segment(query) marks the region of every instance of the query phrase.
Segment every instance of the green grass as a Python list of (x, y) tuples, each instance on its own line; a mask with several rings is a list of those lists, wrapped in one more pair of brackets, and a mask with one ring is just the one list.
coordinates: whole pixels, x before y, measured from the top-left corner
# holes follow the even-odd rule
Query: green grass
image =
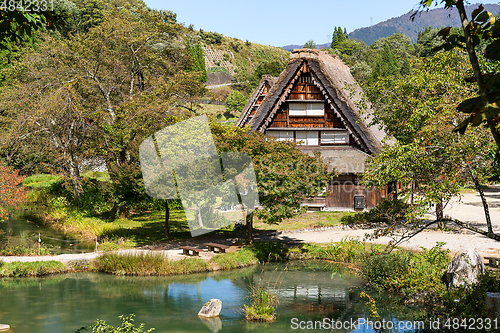
[(243, 248), (235, 253), (228, 253), (224, 254), (216, 255), (210, 259), (209, 263), (213, 264), (219, 269), (225, 270), (245, 267), (255, 265), (259, 262), (254, 252), (247, 248)]
[(51, 274), (63, 273), (71, 270), (68, 267), (62, 263), (57, 261), (49, 261), (27, 262), (21, 262), (17, 261), (17, 262), (8, 263), (0, 262), (0, 277), (13, 277), (36, 276), (41, 276)]
[(276, 318), (275, 307), (279, 302), (278, 298), (276, 293), (266, 288), (259, 286), (252, 286), (250, 291), (251, 305), (244, 305), (245, 317), (246, 320), (261, 321), (274, 321)]
[(296, 230), (310, 228), (316, 228), (334, 226), (340, 225), (342, 217), (352, 215), (354, 212), (345, 212), (333, 211), (329, 212), (325, 211), (326, 212), (309, 212), (293, 218), (287, 219), (278, 224), (268, 224), (258, 219), (254, 220), (254, 227), (263, 230), (275, 230), (279, 231)]
[(41, 174), (31, 176), (27, 177), (23, 180), (23, 185), (28, 187), (31, 188), (43, 188), (48, 187), (53, 184), (59, 181), (63, 178), (61, 175)]
[(169, 260), (165, 255), (160, 253), (138, 254), (126, 254), (106, 253), (100, 256), (93, 261), (94, 269), (99, 272), (108, 273), (117, 275), (164, 276), (205, 272), (217, 270), (225, 270), (256, 265), (258, 261), (252, 251), (248, 249), (243, 249), (236, 253), (229, 253), (216, 255), (208, 261), (200, 258), (187, 258), (175, 261)]

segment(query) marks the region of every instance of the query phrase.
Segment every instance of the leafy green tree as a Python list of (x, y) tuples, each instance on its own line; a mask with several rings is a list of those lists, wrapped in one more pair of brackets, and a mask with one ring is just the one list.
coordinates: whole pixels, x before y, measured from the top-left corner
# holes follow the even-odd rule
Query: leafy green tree
[(308, 40), (303, 47), (304, 48), (312, 49), (316, 49), (317, 47), (316, 48), (316, 43), (311, 39), (312, 40)]
[(250, 86), (253, 90), (258, 86), (263, 75), (271, 75), (277, 78), (284, 69), (286, 65), (283, 61), (275, 60), (271, 61), (264, 62), (258, 65), (256, 69), (252, 73), (250, 80)]
[(415, 200), (414, 211), (410, 210), (412, 217), (421, 216), (431, 205), (436, 207), (437, 220), (443, 220), (442, 207), (444, 202), (459, 194), (460, 187), (471, 179), (479, 179), (485, 171), (488, 164), (486, 158), (487, 150), (480, 148), (490, 146), (489, 138), (479, 129), (463, 136), (451, 132), (452, 126), (460, 121), (460, 115), (455, 109), (456, 102), (475, 93), (472, 85), (463, 81), (462, 77), (467, 71), (465, 55), (455, 52), (446, 52), (427, 58), (416, 59), (412, 61), (411, 75), (403, 76), (390, 76), (380, 79), (365, 89), (376, 110), (372, 123), (380, 125), (399, 142), (395, 145), (385, 148), (382, 153), (372, 160), (364, 177), (365, 181), (378, 186), (400, 181), (404, 184), (404, 194), (410, 194)]
[(205, 62), (203, 50), (198, 39), (196, 42), (190, 41), (186, 41), (186, 49), (191, 59), (192, 63), (188, 65), (188, 71), (194, 71), (199, 73), (201, 82), (207, 82), (207, 72), (205, 66)]
[[(446, 43), (442, 48), (449, 50), (458, 47), (466, 49), (474, 75), (473, 81), (477, 83), (479, 96), (466, 99), (458, 105), (457, 109), (469, 115), (454, 129), (458, 132), (464, 134), (470, 124), (475, 127), (484, 124), (489, 128), (497, 147), (497, 157), (500, 144), (500, 133), (498, 129), (500, 124), (500, 88), (499, 90), (500, 74), (493, 66), (486, 66), (486, 73), (483, 73), (475, 48), (482, 43), (486, 45), (484, 57), (491, 63), (500, 61), (500, 22), (481, 5), (472, 13), (472, 21), (468, 19), (463, 0), (443, 0), (439, 2), (446, 4), (445, 8), (455, 7), (459, 13), (463, 31), (463, 35), (452, 32), (450, 27), (442, 29), (439, 34), (445, 38)], [(488, 231), (472, 227), (467, 224), (460, 225), (494, 239), (500, 240), (500, 236), (493, 233), (488, 205), (478, 181), (474, 182), (481, 197), (488, 227)], [(430, 7), (437, 0), (423, 0), (419, 3), (424, 7)]]
[(246, 239), (248, 243), (252, 241), (253, 215), (270, 224), (278, 223), (284, 219), (292, 217), (305, 211), (301, 204), (305, 199), (319, 195), (329, 180), (335, 176), (335, 172), (329, 173), (325, 164), (319, 155), (309, 156), (295, 147), (294, 143), (277, 141), (271, 138), (266, 139), (263, 134), (217, 123), (212, 121), (211, 128), (217, 148), (219, 152), (234, 151), (247, 154), (252, 158), (256, 176), (259, 195), (259, 203), (264, 208), (256, 210), (253, 214), (247, 215), (246, 224), (247, 235)]
[[(137, 189), (142, 187), (138, 159), (138, 147), (143, 138), (170, 123), (166, 120), (170, 114), (191, 115), (195, 112), (192, 101), (206, 92), (196, 73), (186, 73), (184, 69), (190, 61), (183, 46), (184, 28), (166, 23), (154, 12), (145, 12), (140, 20), (130, 12), (123, 11), (118, 14), (107, 12), (103, 23), (92, 28), (85, 34), (76, 34), (65, 40), (47, 37), (37, 52), (26, 55), (21, 63), (11, 68), (11, 74), (15, 79), (3, 92), (5, 98), (0, 101), (0, 110), (8, 116), (11, 140), (3, 141), (8, 144), (36, 137), (45, 142), (55, 156), (62, 158), (57, 166), (64, 170), (66, 164), (75, 173), (67, 180), (75, 184), (75, 191), (79, 186), (73, 182), (78, 179), (77, 169), (78, 161), (88, 155), (101, 156), (105, 160), (112, 179), (115, 207), (114, 212), (121, 208), (126, 209), (127, 201), (137, 197)], [(65, 144), (53, 140), (54, 135), (65, 136)], [(57, 94), (63, 91), (71, 91), (59, 98)], [(67, 110), (67, 116), (62, 117), (63, 110)]]
[(335, 27), (334, 30), (332, 37), (332, 41), (330, 47), (332, 49), (336, 49), (339, 44), (343, 42), (349, 38), (347, 32), (345, 28), (344, 27), (344, 31), (341, 30), (343, 29), (339, 26), (340, 27)]
[(246, 102), (246, 99), (242, 93), (238, 91), (235, 90), (231, 91), (225, 102), (227, 113), (241, 112), (245, 106)]
[(375, 81), (378, 77), (398, 76), (400, 71), (398, 62), (396, 58), (393, 53), (392, 53), (388, 43), (386, 43), (380, 55), (377, 59), (373, 68), (372, 76)]

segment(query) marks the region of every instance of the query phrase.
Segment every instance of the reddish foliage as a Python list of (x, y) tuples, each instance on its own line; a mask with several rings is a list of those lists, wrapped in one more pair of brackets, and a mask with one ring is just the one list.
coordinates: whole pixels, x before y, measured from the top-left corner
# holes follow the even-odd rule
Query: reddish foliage
[(26, 189), (22, 186), (20, 186), (25, 176), (20, 176), (18, 171), (6, 166), (0, 165), (0, 220), (7, 218), (8, 214), (8, 208), (17, 206), (25, 199), (26, 193)]

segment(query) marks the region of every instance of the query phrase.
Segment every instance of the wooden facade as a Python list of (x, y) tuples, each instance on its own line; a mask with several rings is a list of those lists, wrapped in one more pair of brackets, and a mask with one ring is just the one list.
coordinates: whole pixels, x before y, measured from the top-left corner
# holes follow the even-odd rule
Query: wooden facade
[[(317, 50), (294, 50), (286, 68), (268, 89), (262, 79), (237, 124), (240, 128), (248, 124), (252, 130), (259, 131), (282, 141), (292, 141), (300, 145), (299, 149), (307, 153), (319, 150), (326, 163), (340, 172), (340, 176), (330, 181), (327, 190), (328, 196), (316, 198), (305, 203), (311, 208), (324, 209), (342, 208), (357, 209), (373, 208), (380, 200), (388, 195), (386, 188), (366, 188), (360, 184), (360, 174), (364, 172), (364, 162), (371, 155), (377, 153), (381, 146), (382, 133), (377, 133), (366, 125), (344, 85), (355, 84), (348, 67), (337, 58)], [(339, 168), (342, 163), (345, 167)]]

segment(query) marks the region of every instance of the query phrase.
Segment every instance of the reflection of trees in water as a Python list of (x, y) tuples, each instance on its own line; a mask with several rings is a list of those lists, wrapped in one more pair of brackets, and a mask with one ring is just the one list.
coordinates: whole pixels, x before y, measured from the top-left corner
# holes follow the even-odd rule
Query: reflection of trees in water
[[(270, 265), (243, 279), (232, 280), (234, 285), (249, 290), (251, 286), (261, 286), (277, 292), (281, 304), (286, 303), (290, 309), (319, 318), (350, 318), (359, 315), (359, 311), (364, 305), (360, 302), (359, 295), (364, 284), (360, 279), (353, 276), (349, 269), (345, 270), (321, 261), (311, 262), (291, 262), (286, 265)], [(336, 270), (336, 274), (331, 273)]]

